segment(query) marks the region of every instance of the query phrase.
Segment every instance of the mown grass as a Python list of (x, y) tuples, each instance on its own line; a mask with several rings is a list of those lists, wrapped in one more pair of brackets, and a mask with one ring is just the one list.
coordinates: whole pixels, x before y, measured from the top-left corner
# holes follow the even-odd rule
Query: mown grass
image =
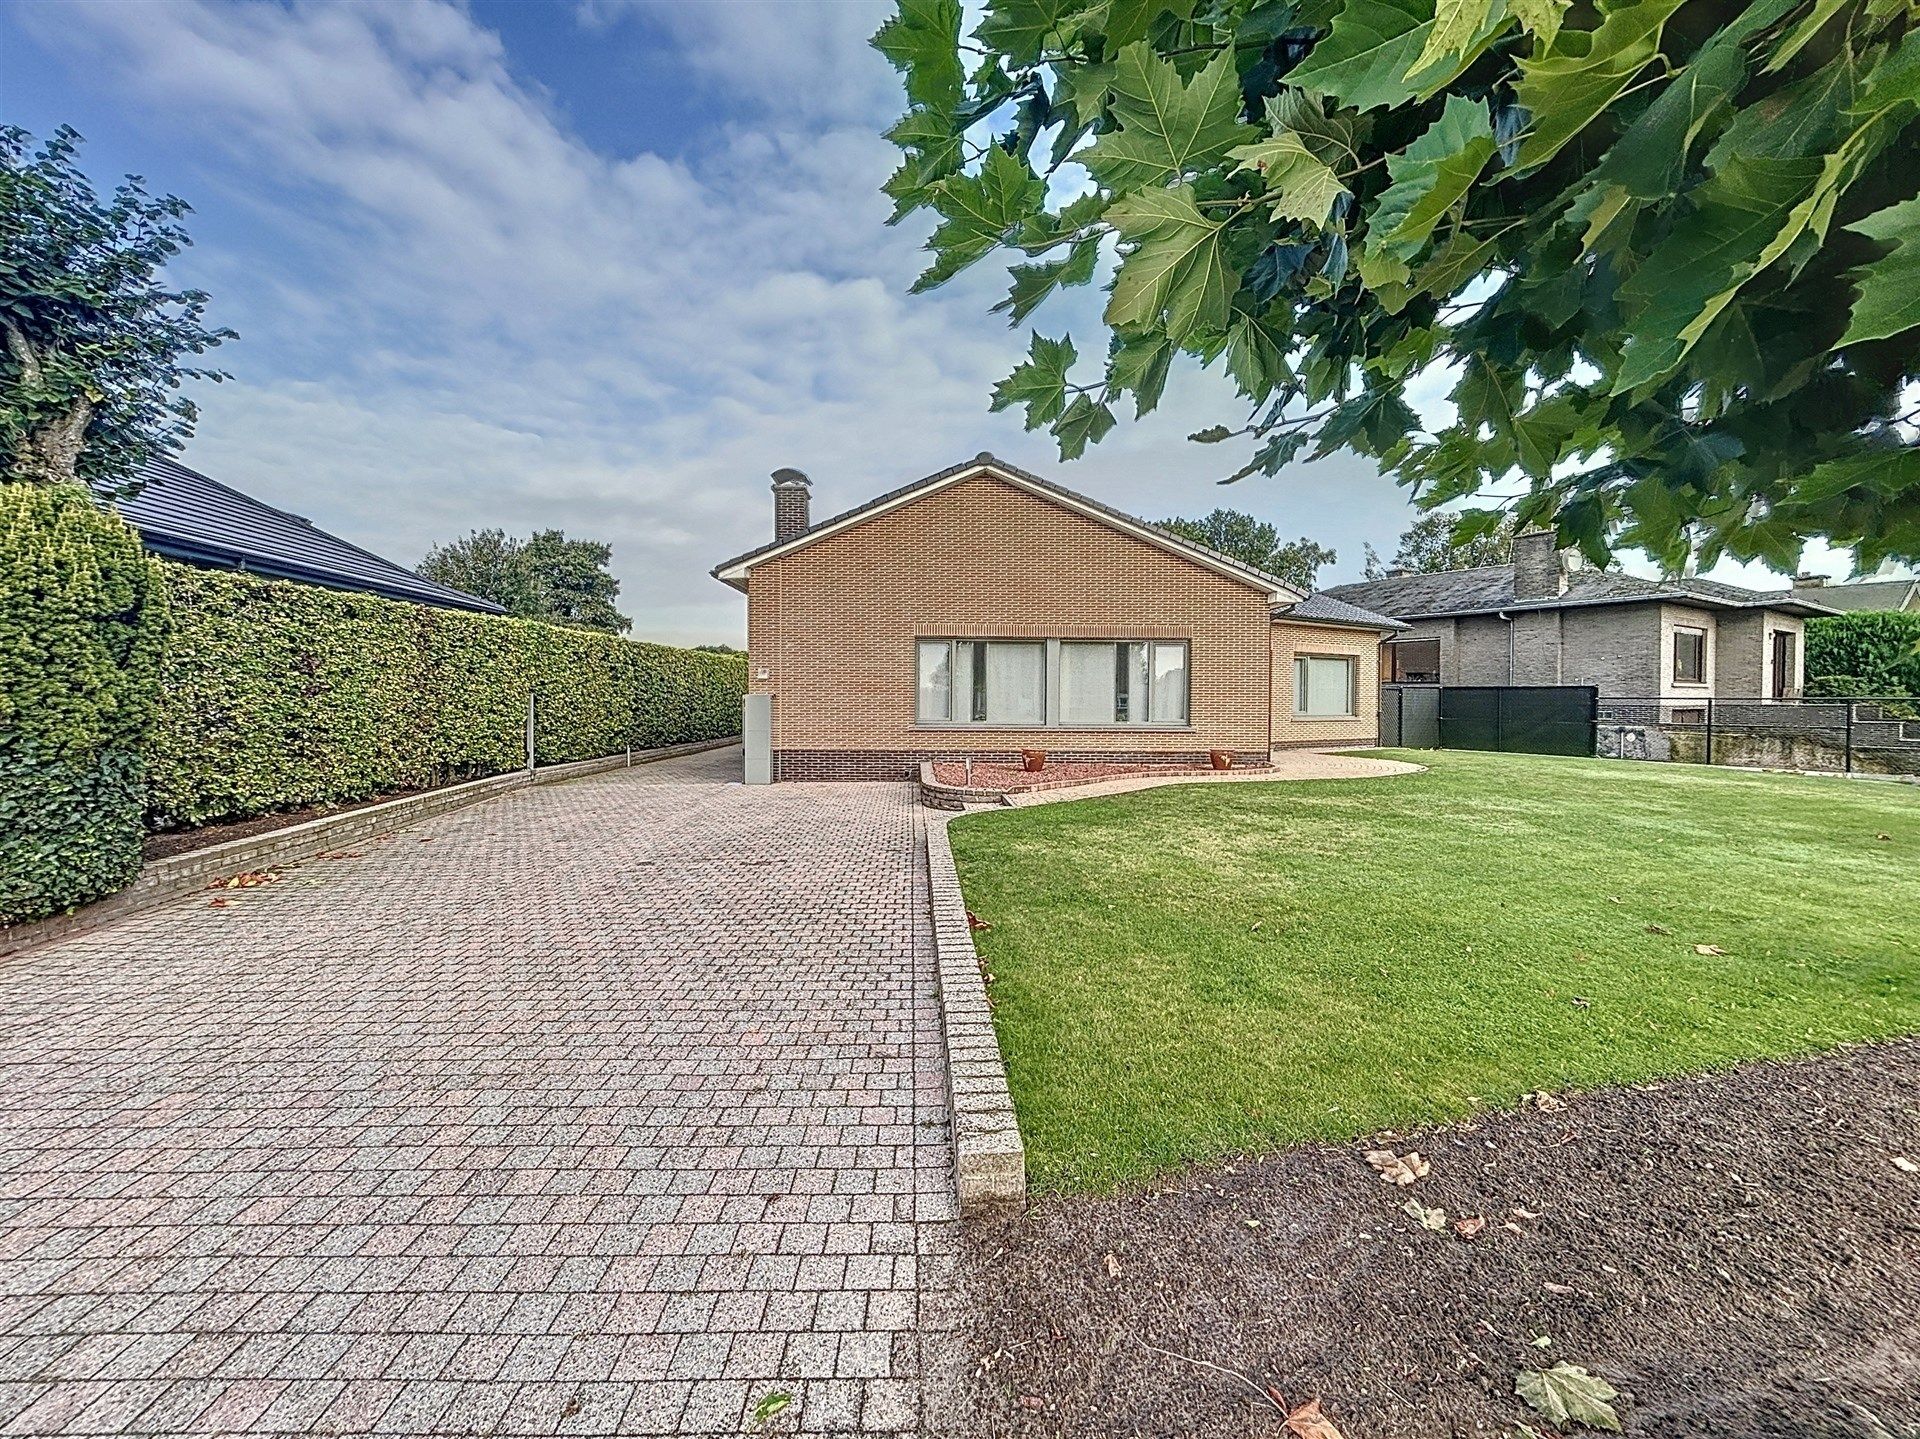
[(1181, 1163), (1465, 1115), (1540, 1090), (1642, 1080), (1920, 1030), (1920, 791), (1903, 786), (1632, 763), (1442, 751), (1400, 755), (1430, 765), (1428, 773), (1376, 780), (1176, 787), (958, 819), (950, 831), (969, 907), (992, 927), (978, 933), (1034, 1184), (1042, 1190), (1107, 1189)]

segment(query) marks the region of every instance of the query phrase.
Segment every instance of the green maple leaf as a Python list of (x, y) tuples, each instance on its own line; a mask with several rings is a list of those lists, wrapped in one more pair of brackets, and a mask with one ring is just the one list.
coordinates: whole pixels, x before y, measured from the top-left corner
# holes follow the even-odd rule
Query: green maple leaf
[(1239, 278), (1226, 263), (1221, 244), (1221, 224), (1204, 216), (1196, 206), (1191, 185), (1182, 185), (1169, 189), (1149, 189), (1122, 195), (1111, 204), (1106, 215), (1129, 246), (1115, 279), (1105, 317), (1118, 330), (1139, 330), (1161, 324), (1166, 337), (1178, 345), (1199, 331), (1217, 331), (1225, 328), (1229, 302)]
[(899, 0), (897, 11), (872, 38), (870, 43), (905, 75), (905, 90), (911, 102), (949, 113), (960, 101), (965, 84), (958, 48), (961, 17), (959, 0)]
[(1300, 89), (1289, 87), (1266, 102), (1266, 118), (1269, 129), (1276, 135), (1293, 135), (1311, 153), (1330, 168), (1353, 167), (1359, 163), (1353, 122), (1343, 115), (1327, 113), (1320, 100)]
[(1049, 296), (1061, 287), (1085, 284), (1093, 279), (1098, 259), (1100, 236), (1096, 233), (1075, 242), (1064, 258), (1027, 265), (1011, 266), (1012, 287), (1007, 298), (993, 307), (994, 312), (1008, 311), (1010, 324), (1019, 324)]
[(979, 175), (956, 174), (940, 180), (930, 189), (930, 202), (943, 220), (926, 245), (937, 256), (933, 264), (911, 286), (914, 294), (936, 286), (998, 247), (1013, 229), (1039, 210), (1044, 200), (1045, 182), (1003, 149), (991, 146)]
[(1052, 431), (1058, 443), (1061, 460), (1078, 459), (1090, 443), (1096, 443), (1112, 430), (1117, 420), (1106, 404), (1093, 401), (1087, 394), (1077, 396), (1053, 425)]
[(1440, 117), (1401, 153), (1388, 157), (1387, 166), (1391, 182), (1368, 215), (1369, 244), (1386, 250), (1408, 261), (1426, 245), (1442, 215), (1463, 199), (1497, 149), (1485, 106), (1459, 96), (1450, 96)]
[(1424, 46), (1409, 71), (1416, 73), (1463, 52), (1486, 25), (1494, 0), (1437, 0), (1434, 22), (1428, 33)]
[(1029, 357), (995, 386), (989, 409), (997, 412), (1017, 404), (1025, 406), (1025, 428), (1032, 430), (1056, 421), (1065, 410), (1068, 375), (1078, 356), (1069, 335), (1055, 342), (1035, 332), (1031, 338)]
[(1286, 356), (1293, 340), (1290, 330), (1273, 324), (1264, 317), (1242, 315), (1237, 318), (1229, 331), (1227, 350), (1227, 369), (1238, 385), (1242, 394), (1256, 403), (1263, 401), (1277, 388), (1294, 379)]
[(974, 33), (984, 46), (1000, 52), (1010, 66), (1032, 65), (1046, 48), (1061, 49), (1079, 34), (1080, 26), (1097, 7), (1086, 0), (990, 0), (985, 17)]
[(1883, 208), (1846, 228), (1892, 247), (1889, 253), (1853, 270), (1858, 292), (1847, 331), (1839, 342), (1843, 345), (1888, 338), (1920, 326), (1920, 197)]
[(1156, 407), (1164, 390), (1173, 355), (1173, 345), (1166, 337), (1149, 332), (1119, 339), (1110, 355), (1107, 377), (1108, 388), (1112, 394), (1131, 393), (1135, 396), (1135, 414), (1138, 419)]
[(1229, 48), (1184, 84), (1173, 64), (1159, 58), (1148, 43), (1142, 40), (1121, 51), (1111, 82), (1111, 111), (1120, 127), (1103, 135), (1076, 156), (1104, 185), (1119, 191), (1162, 184), (1207, 167), (1251, 131), (1240, 122), (1241, 96), (1233, 54)]
[(1657, 54), (1666, 21), (1685, 0), (1640, 0), (1608, 12), (1600, 27), (1591, 31), (1559, 31), (1552, 46), (1519, 63), (1522, 78), (1515, 88), (1515, 100), (1536, 117), (1535, 125), (1522, 144), (1517, 164), (1532, 169), (1553, 156), (1608, 108)]
[(1349, 193), (1332, 170), (1306, 147), (1300, 137), (1292, 133), (1283, 133), (1255, 143), (1236, 147), (1228, 153), (1236, 172), (1253, 171), (1262, 177), (1267, 187), (1269, 208), (1273, 214), (1297, 219), (1317, 227), (1324, 227), (1339, 197)]
[(1304, 61), (1287, 74), (1287, 82), (1312, 94), (1327, 95), (1361, 110), (1400, 104), (1434, 91), (1453, 80), (1505, 24), (1503, 17), (1483, 26), (1463, 48), (1434, 65), (1424, 64), (1421, 58), (1436, 24), (1432, 0), (1346, 0), (1327, 35), (1317, 42)]
[(1515, 1392), (1555, 1427), (1575, 1424), (1616, 1433), (1621, 1431), (1620, 1419), (1609, 1401), (1618, 1397), (1618, 1392), (1604, 1380), (1591, 1374), (1582, 1366), (1562, 1362), (1545, 1371), (1523, 1371), (1516, 1378)]
[(1551, 47), (1560, 29), (1569, 0), (1509, 0), (1508, 7), (1523, 29), (1535, 37), (1539, 51)]

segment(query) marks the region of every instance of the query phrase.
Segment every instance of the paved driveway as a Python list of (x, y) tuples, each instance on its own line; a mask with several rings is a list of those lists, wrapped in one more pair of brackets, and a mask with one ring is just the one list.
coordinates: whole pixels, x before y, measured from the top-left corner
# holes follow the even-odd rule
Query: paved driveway
[(0, 1433), (740, 1433), (769, 1393), (792, 1396), (772, 1432), (898, 1431), (921, 1422), (922, 1314), (937, 1308), (950, 1264), (951, 1185), (938, 1021), (914, 807), (904, 785), (733, 786), (739, 752), (727, 750), (513, 794), (288, 872), (277, 884), (186, 901), (0, 964)]

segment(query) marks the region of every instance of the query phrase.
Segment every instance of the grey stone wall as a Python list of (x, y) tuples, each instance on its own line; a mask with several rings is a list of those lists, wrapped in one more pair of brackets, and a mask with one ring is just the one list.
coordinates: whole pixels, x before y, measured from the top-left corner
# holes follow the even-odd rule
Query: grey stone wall
[(1446, 683), (1473, 686), (1504, 685), (1511, 683), (1508, 623), (1496, 616), (1468, 616), (1456, 621), (1453, 667), (1451, 673), (1442, 665)]
[(1563, 683), (1563, 610), (1536, 610), (1515, 612), (1513, 623), (1513, 685), (1550, 686)]
[(1594, 685), (1602, 697), (1613, 695), (1636, 697), (1659, 695), (1659, 605), (1639, 604), (1578, 607), (1562, 612), (1562, 684)]

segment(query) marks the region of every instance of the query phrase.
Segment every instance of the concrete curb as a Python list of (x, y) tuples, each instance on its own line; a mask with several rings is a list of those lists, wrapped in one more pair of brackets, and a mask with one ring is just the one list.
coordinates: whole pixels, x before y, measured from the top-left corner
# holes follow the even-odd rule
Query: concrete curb
[(0, 930), (0, 957), (82, 932), (206, 888), (213, 881), (241, 873), (287, 865), (534, 784), (552, 783), (737, 744), (738, 736), (555, 765), (473, 780), (336, 814), (147, 862), (128, 887), (72, 912)]
[(1002, 1206), (1023, 1204), (1027, 1193), (1023, 1146), (947, 833), (951, 815), (936, 811), (926, 817), (929, 888), (952, 1121), (958, 1198), (962, 1218)]

